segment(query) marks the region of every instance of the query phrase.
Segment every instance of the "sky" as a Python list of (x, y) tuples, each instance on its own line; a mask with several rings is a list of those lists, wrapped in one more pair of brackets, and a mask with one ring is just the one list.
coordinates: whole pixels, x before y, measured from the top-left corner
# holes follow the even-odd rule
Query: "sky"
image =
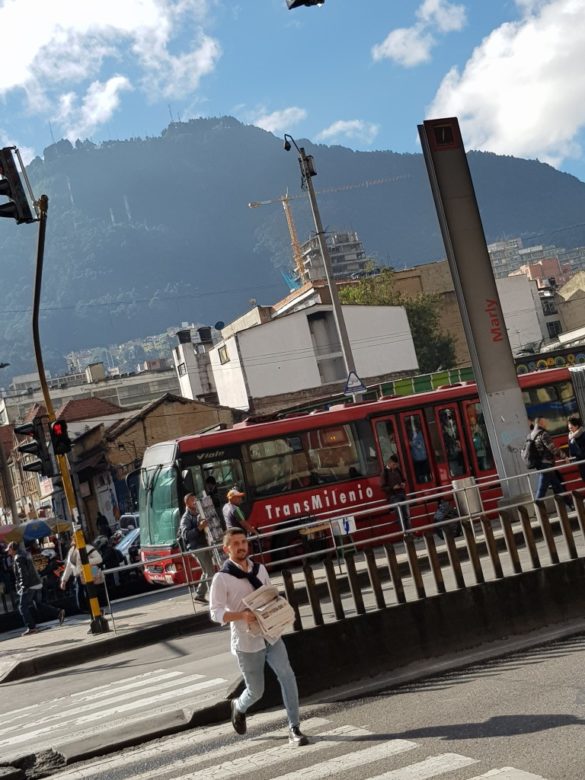
[(0, 0), (0, 26), (4, 55), (0, 78), (0, 145), (18, 145), (27, 161), (61, 138), (100, 141), (159, 135), (172, 120), (228, 115), (270, 131), (360, 150), (420, 151), (416, 126), (426, 118), (458, 116), (466, 148), (542, 160), (585, 181), (585, 0), (326, 0), (322, 6), (288, 10), (283, 0), (53, 0)]

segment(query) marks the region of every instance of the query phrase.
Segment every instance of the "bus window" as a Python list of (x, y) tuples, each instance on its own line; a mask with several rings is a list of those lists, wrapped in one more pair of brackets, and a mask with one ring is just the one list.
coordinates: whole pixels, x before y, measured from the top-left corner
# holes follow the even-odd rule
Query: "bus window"
[[(184, 484), (188, 481), (192, 483), (194, 493), (200, 497), (205, 490), (205, 481), (208, 477), (212, 477), (216, 480), (217, 494), (217, 503), (222, 506), (225, 502), (227, 492), (235, 486), (245, 492), (246, 488), (243, 476), (242, 464), (237, 457), (229, 457), (221, 460), (203, 459), (195, 465), (188, 465), (188, 455), (183, 458), (183, 480)], [(190, 479), (186, 478), (185, 471), (190, 472)]]
[(460, 427), (458, 423), (457, 416), (454, 408), (444, 408), (438, 411), (440, 427), (440, 433), (447, 458), (449, 473), (451, 478), (457, 478), (463, 476), (465, 472), (465, 464), (463, 450), (461, 443), (462, 439)]
[(466, 406), (466, 413), (468, 424), (469, 433), (472, 443), (478, 470), (481, 471), (486, 471), (494, 468), (494, 462), (485, 424), (484, 418), (480, 403), (469, 402)]
[(568, 382), (559, 382), (552, 384), (527, 389), (522, 392), (523, 399), (529, 420), (535, 420), (543, 416), (547, 421), (547, 430), (552, 436), (566, 434), (567, 417), (578, 413), (578, 407), (572, 384)]
[(389, 419), (375, 423), (382, 456), (383, 464), (386, 464), (391, 455), (396, 455), (398, 450), (394, 428), (394, 422)]
[(426, 442), (424, 437), (421, 413), (417, 413), (403, 416), (404, 427), (409, 446), (410, 453), (414, 470), (415, 482), (419, 484), (431, 481), (432, 477)]

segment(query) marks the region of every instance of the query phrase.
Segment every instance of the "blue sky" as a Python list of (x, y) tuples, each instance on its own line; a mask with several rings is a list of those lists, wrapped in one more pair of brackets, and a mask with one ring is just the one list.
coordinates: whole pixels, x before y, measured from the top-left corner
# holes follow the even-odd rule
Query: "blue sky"
[(424, 118), (458, 115), (466, 147), (543, 160), (585, 181), (585, 45), (585, 0), (326, 0), (324, 6), (287, 10), (285, 0), (51, 0), (0, 0), (0, 25), (5, 64), (0, 72), (0, 144), (17, 144), (29, 160), (58, 138), (104, 140), (158, 135), (172, 119), (228, 115), (274, 132), (364, 150), (419, 151), (416, 127)]

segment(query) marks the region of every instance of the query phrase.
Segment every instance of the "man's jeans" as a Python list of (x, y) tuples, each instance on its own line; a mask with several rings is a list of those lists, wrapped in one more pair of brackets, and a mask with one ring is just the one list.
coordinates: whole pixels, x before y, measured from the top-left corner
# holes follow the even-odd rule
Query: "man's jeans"
[(280, 639), (273, 645), (267, 644), (266, 648), (257, 652), (237, 652), (238, 664), (243, 675), (246, 687), (236, 702), (236, 706), (239, 712), (244, 713), (257, 701), (261, 698), (264, 692), (264, 671), (265, 661), (272, 668), (280, 684), (284, 703), (290, 727), (298, 726), (300, 722), (298, 690), (295, 676), (290, 664), (284, 641)]
[(210, 550), (195, 550), (192, 551), (200, 566), (202, 571), (196, 592), (196, 597), (203, 598), (206, 596), (209, 586), (208, 580), (212, 579), (215, 573), (212, 551)]
[[(539, 500), (544, 498), (550, 486), (555, 494), (563, 493), (565, 489), (556, 471), (552, 470), (553, 471), (540, 472), (538, 484), (535, 499)], [(564, 501), (568, 507), (572, 508), (573, 506), (570, 496), (563, 496)], [(546, 464), (545, 468), (549, 468), (550, 464)]]
[(42, 589), (27, 589), (20, 594), (19, 601), (19, 611), (26, 627), (33, 630), (36, 626), (36, 621), (33, 615), (33, 608), (37, 614), (42, 611), (51, 615), (52, 620), (58, 618), (59, 614), (59, 610), (51, 605), (42, 603)]

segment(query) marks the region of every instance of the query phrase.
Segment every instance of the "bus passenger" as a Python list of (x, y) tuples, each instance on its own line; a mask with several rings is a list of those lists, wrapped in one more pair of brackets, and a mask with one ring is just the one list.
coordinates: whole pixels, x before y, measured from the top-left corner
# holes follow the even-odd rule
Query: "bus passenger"
[[(388, 459), (382, 475), (381, 486), (388, 498), (389, 505), (393, 505), (407, 500), (406, 491), (406, 482), (399, 465), (398, 455), (393, 454)], [(404, 531), (410, 529), (410, 520), (408, 506), (398, 506), (398, 515)]]
[(246, 520), (243, 512), (240, 507), (245, 494), (236, 488), (231, 488), (226, 495), (227, 501), (223, 508), (223, 516), (225, 521), (226, 529), (235, 528), (241, 529), (250, 534), (254, 534), (258, 535), (258, 531)]
[(413, 431), (410, 441), (410, 446), (414, 467), (416, 482), (421, 483), (430, 481), (430, 474), (429, 463), (424, 438), (421, 429), (416, 426)]

